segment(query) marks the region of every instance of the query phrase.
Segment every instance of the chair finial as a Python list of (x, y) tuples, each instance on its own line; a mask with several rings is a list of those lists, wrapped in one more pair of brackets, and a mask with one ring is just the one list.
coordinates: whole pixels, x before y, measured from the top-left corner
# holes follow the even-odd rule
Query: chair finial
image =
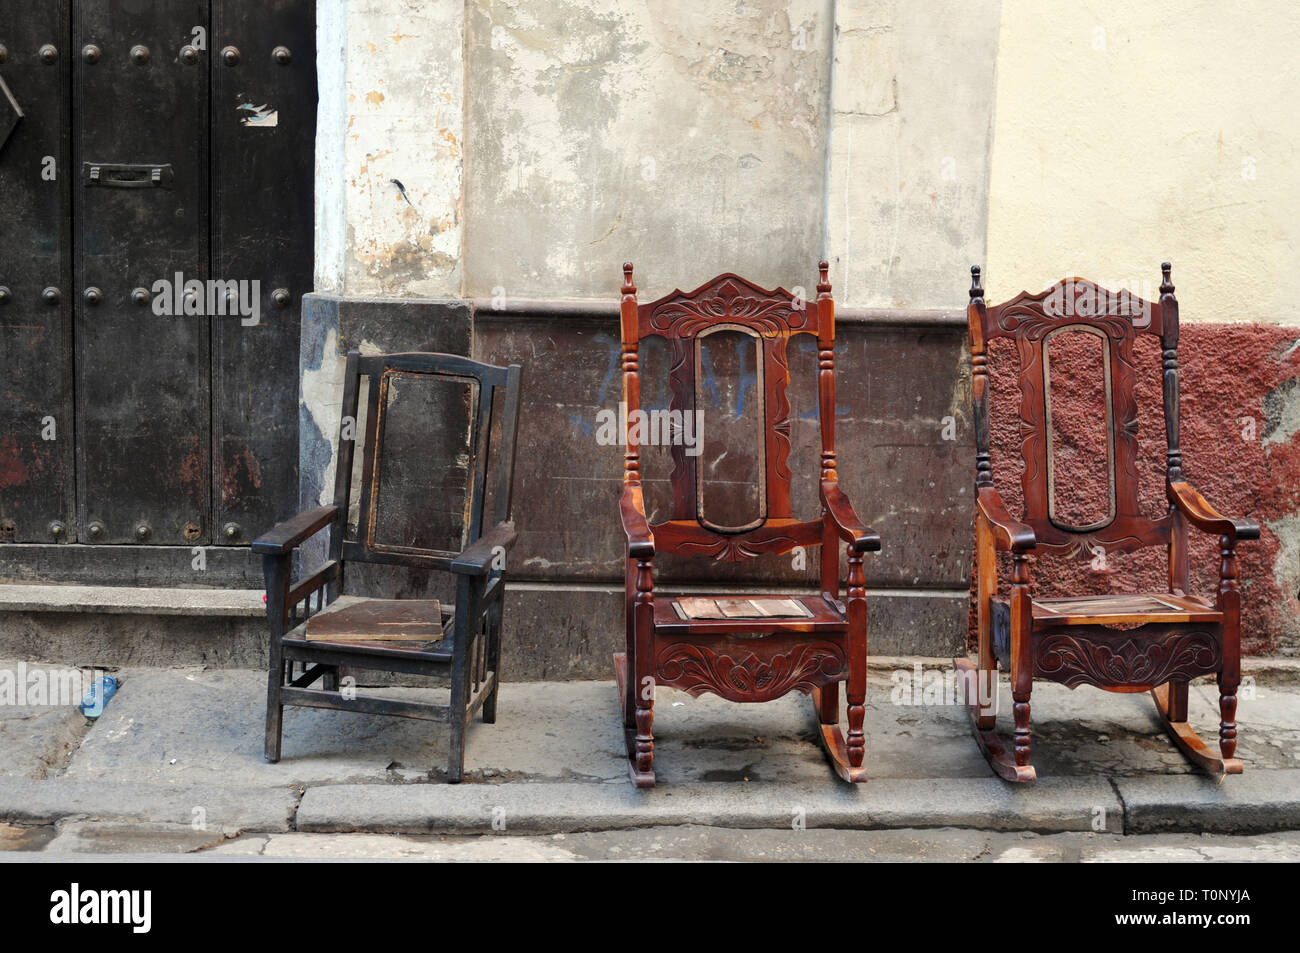
[(821, 260), (818, 265), (819, 273), (819, 282), (817, 288), (818, 294), (829, 294), (832, 289), (828, 279), (829, 263), (825, 260)]
[(1162, 280), (1160, 291), (1162, 295), (1167, 294), (1172, 294), (1175, 288), (1171, 280), (1171, 263), (1167, 261), (1161, 263)]
[(633, 282), (633, 263), (629, 261), (623, 263), (624, 283), (620, 292), (624, 295), (632, 295), (636, 294), (636, 288)]
[(981, 268), (977, 265), (973, 265), (970, 270), (972, 277), (972, 285), (969, 291), (970, 298), (974, 299), (983, 297), (983, 289), (981, 285)]

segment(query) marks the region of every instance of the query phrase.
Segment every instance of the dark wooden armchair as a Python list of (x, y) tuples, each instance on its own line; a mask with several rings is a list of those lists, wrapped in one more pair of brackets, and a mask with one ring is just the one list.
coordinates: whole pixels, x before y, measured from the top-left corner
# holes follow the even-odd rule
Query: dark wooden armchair
[[(767, 702), (795, 690), (811, 695), (820, 721), (820, 739), (841, 778), (863, 781), (867, 616), (863, 553), (880, 549), (880, 538), (860, 522), (838, 482), (835, 446), (834, 306), (826, 261), (821, 263), (816, 301), (802, 301), (784, 290), (767, 291), (729, 273), (718, 277), (690, 293), (675, 292), (652, 303), (638, 306), (630, 262), (625, 264), (621, 306), (623, 394), (629, 420), (620, 511), (626, 539), (626, 653), (614, 656), (631, 778), (636, 787), (654, 786), (652, 723), (656, 685), (674, 686), (696, 696), (708, 691), (735, 702)], [(639, 345), (649, 335), (665, 338), (669, 354), (670, 413), (690, 413), (702, 404), (701, 356), (708, 336), (725, 331), (742, 336), (755, 354), (754, 399), (758, 406), (757, 517), (741, 525), (725, 525), (704, 491), (705, 452), (691, 455), (681, 443), (672, 443), (671, 518), (652, 526), (648, 521), (642, 487), (640, 436), (632, 422), (640, 408)], [(795, 597), (667, 597), (655, 594), (652, 567), (657, 552), (732, 562), (821, 545), (821, 593)], [(787, 347), (793, 334), (816, 334), (821, 442), (819, 517), (804, 522), (791, 513), (789, 369)], [(839, 544), (848, 549), (847, 600), (839, 599)], [(840, 728), (839, 682), (847, 681), (847, 739)]]
[[(510, 516), (521, 372), (517, 364), (504, 369), (448, 354), (408, 353), (361, 357), (355, 350), (347, 356), (333, 504), (305, 512), (275, 527), (251, 545), (264, 559), (270, 643), (265, 749), (268, 762), (280, 759), (283, 707), (289, 705), (448, 721), (450, 728), (448, 781), (462, 779), (466, 725), (481, 707), (485, 723), (494, 723), (500, 680), (500, 650), (505, 554), (517, 536)], [(343, 593), (345, 572), (367, 562), (450, 574), (454, 605), (434, 600), (371, 600)], [(339, 682), (341, 667), (450, 678), (450, 705), (361, 695)], [(294, 553), (304, 541), (328, 528), (328, 562), (298, 582), (291, 582)], [(361, 379), (368, 378), (359, 505), (352, 491)], [(488, 481), (494, 416), (498, 418), (495, 485)], [(492, 494), (493, 524), (484, 524), (485, 498)], [(349, 532), (349, 509), (357, 504), (356, 532)]]
[[(968, 314), (976, 443), (976, 578), (978, 660), (956, 659), (974, 703), (970, 708), (977, 741), (995, 772), (1011, 781), (1032, 781), (1030, 699), (1035, 676), (1074, 687), (1088, 684), (1113, 692), (1151, 692), (1169, 736), (1189, 759), (1212, 772), (1240, 773), (1243, 765), (1237, 758), (1236, 694), (1240, 680), (1240, 598), (1235, 551), (1237, 541), (1258, 539), (1260, 527), (1250, 520), (1229, 518), (1215, 511), (1184, 477), (1179, 432), (1178, 307), (1166, 262), (1158, 302), (1147, 302), (1124, 291), (1113, 293), (1081, 279), (1067, 279), (1038, 295), (1023, 293), (1002, 305), (985, 307), (979, 269), (974, 267)], [(1104, 369), (1097, 414), (1105, 420), (1106, 512), (1086, 524), (1060, 509), (1053, 447), (1051, 350), (1048, 344), (1060, 334), (1093, 334)], [(1125, 553), (1151, 546), (1165, 546), (1168, 554), (1168, 591), (1036, 599), (1031, 592), (1030, 553)], [(994, 485), (990, 452), (987, 342), (998, 337), (1013, 339), (1019, 358), (1019, 432), (1025, 514), (1019, 521), (1009, 514)], [(1144, 514), (1139, 506), (1134, 346), (1137, 334), (1156, 335), (1161, 345), (1167, 510), (1156, 519)], [(1188, 680), (1216, 674), (1220, 697), (1219, 754), (1213, 753), (1188, 725)], [(1217, 536), (1220, 555), (1218, 592), (1212, 601), (1189, 592), (1188, 536), (1192, 529)], [(1010, 674), (1015, 732), (1010, 749), (996, 734), (989, 692), (996, 687), (997, 665)], [(1008, 596), (998, 595), (997, 556), (1008, 551), (1012, 568)]]

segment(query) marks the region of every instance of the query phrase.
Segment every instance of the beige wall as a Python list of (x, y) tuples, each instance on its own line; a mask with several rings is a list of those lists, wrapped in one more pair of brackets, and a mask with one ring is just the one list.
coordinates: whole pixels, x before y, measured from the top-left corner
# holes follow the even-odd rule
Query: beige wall
[(1155, 291), (1161, 260), (1172, 260), (1183, 321), (1272, 321), (1299, 325), (1300, 268), (1295, 257), (1300, 233), (1300, 19), (1293, 4), (1267, 0), (1234, 3), (1133, 0), (1004, 0), (999, 38), (989, 209), (987, 286), (992, 300), (1003, 300), (1023, 288), (1037, 292), (1068, 273)]

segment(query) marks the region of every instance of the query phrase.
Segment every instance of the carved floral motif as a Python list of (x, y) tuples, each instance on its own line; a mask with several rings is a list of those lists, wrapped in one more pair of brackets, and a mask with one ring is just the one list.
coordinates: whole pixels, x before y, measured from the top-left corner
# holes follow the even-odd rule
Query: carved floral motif
[(787, 332), (807, 329), (813, 309), (806, 304), (796, 309), (793, 297), (785, 293), (768, 293), (737, 278), (727, 278), (713, 291), (698, 292), (694, 297), (676, 296), (655, 308), (650, 317), (650, 325), (655, 332), (675, 337), (692, 337), (699, 331), (720, 322), (728, 322), (751, 328), (764, 337), (774, 337)]
[(696, 698), (707, 691), (732, 701), (763, 702), (780, 697), (795, 689), (807, 694), (814, 689), (834, 681), (848, 669), (843, 649), (831, 642), (817, 641), (793, 645), (785, 652), (760, 657), (761, 648), (734, 655), (729, 651), (716, 652), (702, 643), (670, 643), (658, 655), (659, 682), (684, 690)]
[(1114, 686), (1158, 686), (1174, 678), (1189, 678), (1218, 671), (1221, 653), (1218, 640), (1209, 632), (1172, 630), (1161, 635), (1142, 635), (1140, 630), (1134, 630), (1134, 636), (1105, 641), (1078, 634), (1047, 634), (1035, 639), (1035, 674), (1060, 682), (1072, 688), (1082, 684)]

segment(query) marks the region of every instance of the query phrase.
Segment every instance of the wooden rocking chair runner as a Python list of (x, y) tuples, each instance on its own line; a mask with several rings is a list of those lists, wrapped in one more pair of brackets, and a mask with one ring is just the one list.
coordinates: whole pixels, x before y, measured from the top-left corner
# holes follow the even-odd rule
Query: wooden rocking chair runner
[[(462, 779), (466, 726), (481, 707), (484, 723), (494, 723), (499, 689), (504, 555), (517, 536), (509, 517), (522, 369), (518, 365), (502, 368), (447, 354), (409, 353), (361, 357), (355, 350), (347, 356), (333, 504), (305, 512), (275, 527), (251, 545), (264, 559), (270, 639), (265, 756), (271, 763), (280, 759), (283, 707), (289, 705), (448, 721), (450, 728), (447, 780)], [(448, 572), (455, 581), (454, 606), (440, 605), (435, 601), (362, 599), (342, 593), (346, 566), (355, 563), (377, 563)], [(343, 666), (450, 679), (450, 704), (442, 705), (339, 692), (339, 670)], [(437, 449), (451, 456), (437, 473), (418, 472), (420, 494), (398, 494), (404, 465), (399, 455), (383, 453), (386, 432), (418, 443), (429, 440), (429, 415), (457, 423)], [(368, 378), (357, 540), (347, 538), (356, 428), (362, 377)], [(312, 535), (329, 528), (328, 562), (305, 578), (291, 583), (293, 552)], [(484, 524), (494, 407), (501, 412), (491, 527)], [(427, 516), (431, 506), (442, 506), (443, 532), (432, 531)], [(390, 497), (421, 496), (412, 510)], [(447, 501), (428, 491), (430, 482), (446, 490)]]
[[(1168, 263), (1163, 263), (1159, 302), (1146, 302), (1123, 291), (1115, 294), (1082, 279), (1067, 279), (1039, 295), (1024, 293), (996, 307), (985, 307), (978, 266), (973, 268), (968, 315), (976, 444), (976, 532), (978, 659), (956, 659), (974, 699), (996, 684), (998, 664), (1010, 674), (1015, 734), (1009, 748), (994, 731), (994, 713), (976, 702), (970, 710), (977, 741), (994, 771), (1010, 781), (1033, 781), (1037, 775), (1031, 763), (1030, 698), (1035, 676), (1075, 686), (1086, 684), (1115, 692), (1152, 692), (1160, 718), (1172, 740), (1191, 761), (1212, 772), (1240, 773), (1243, 765), (1237, 757), (1236, 694), (1240, 680), (1240, 599), (1235, 551), (1236, 542), (1260, 537), (1256, 522), (1222, 516), (1191, 486), (1183, 475), (1179, 431), (1178, 309)], [(1102, 521), (1077, 526), (1055, 510), (1051, 432), (1049, 340), (1069, 330), (1098, 336), (1106, 377), (1109, 513)], [(1099, 546), (1116, 554), (1156, 545), (1168, 547), (1168, 592), (1035, 600), (1031, 594), (1030, 552), (1062, 553)], [(987, 341), (1000, 337), (1013, 339), (1019, 355), (1020, 427), (1025, 515), (1017, 521), (1008, 512), (993, 484), (987, 387)], [(1140, 332), (1160, 338), (1168, 511), (1155, 520), (1139, 511), (1137, 476), (1137, 406), (1134, 387), (1133, 341)], [(1215, 754), (1187, 724), (1189, 679), (1216, 674), (1220, 695), (1219, 754)], [(1218, 591), (1212, 603), (1189, 592), (1188, 535), (1192, 528), (1218, 537), (1220, 559)], [(996, 551), (1009, 551), (1012, 562), (1009, 597), (998, 596)]]
[[(867, 615), (863, 553), (880, 549), (880, 538), (860, 522), (838, 482), (835, 445), (834, 307), (826, 262), (821, 262), (817, 300), (804, 302), (784, 290), (767, 291), (731, 274), (723, 274), (690, 293), (677, 292), (639, 307), (630, 262), (624, 265), (621, 307), (623, 390), (629, 421), (640, 407), (639, 343), (652, 334), (666, 339), (671, 356), (670, 412), (690, 412), (698, 405), (701, 340), (716, 331), (738, 332), (752, 340), (758, 358), (756, 380), (762, 411), (759, 471), (761, 518), (741, 527), (719, 526), (705, 516), (699, 459), (672, 445), (672, 517), (651, 527), (643, 500), (639, 439), (635, 427), (628, 426), (620, 513), (626, 538), (626, 652), (614, 655), (631, 779), (638, 788), (654, 786), (654, 688), (660, 685), (676, 687), (696, 696), (708, 691), (735, 702), (767, 702), (795, 690), (811, 695), (821, 723), (819, 737), (840, 777), (852, 781), (863, 780)], [(689, 598), (655, 597), (652, 568), (656, 552), (734, 561), (821, 545), (821, 593), (809, 597)], [(789, 377), (787, 347), (793, 334), (816, 334), (818, 345), (818, 386), (821, 439), (820, 518), (799, 522), (791, 513)], [(839, 600), (839, 543), (848, 545), (847, 600)], [(839, 725), (839, 682), (847, 681), (847, 739)]]

